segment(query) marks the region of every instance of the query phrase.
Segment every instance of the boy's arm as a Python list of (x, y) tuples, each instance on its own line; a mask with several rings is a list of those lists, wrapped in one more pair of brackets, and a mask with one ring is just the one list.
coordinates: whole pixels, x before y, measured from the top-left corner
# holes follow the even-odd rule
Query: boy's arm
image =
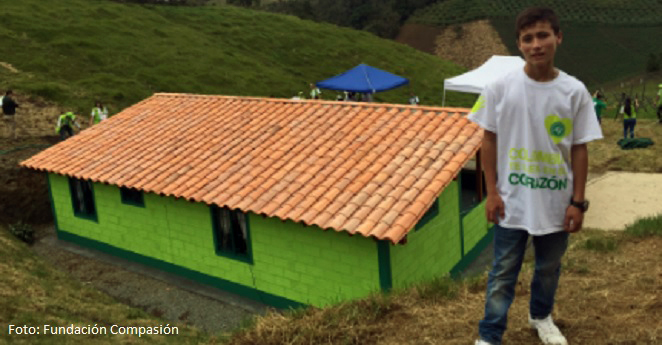
[[(574, 180), (573, 181), (573, 194), (572, 199), (577, 202), (585, 201), (585, 191), (588, 169), (588, 152), (586, 144), (578, 144), (571, 147), (571, 162)], [(566, 214), (564, 222), (564, 229), (568, 232), (576, 232), (581, 230), (584, 214), (579, 208), (572, 206), (568, 206), (566, 210)]]
[(484, 130), (484, 135), (481, 148), (482, 154), (482, 160), (487, 192), (486, 211), (486, 216), (488, 221), (498, 225), (499, 217), (505, 217), (505, 210), (503, 202), (500, 196), (499, 196), (496, 184), (497, 180), (497, 134), (488, 130)]

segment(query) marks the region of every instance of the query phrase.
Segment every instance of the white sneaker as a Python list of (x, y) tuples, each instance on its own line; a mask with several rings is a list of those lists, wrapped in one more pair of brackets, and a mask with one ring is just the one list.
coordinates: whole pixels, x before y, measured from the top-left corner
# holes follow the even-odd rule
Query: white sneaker
[(544, 344), (549, 345), (566, 345), (568, 344), (566, 339), (558, 328), (554, 323), (551, 314), (544, 319), (534, 320), (529, 314), (529, 325), (533, 328), (537, 330), (539, 337)]
[(492, 345), (492, 344), (481, 339), (479, 339), (475, 341), (475, 345)]

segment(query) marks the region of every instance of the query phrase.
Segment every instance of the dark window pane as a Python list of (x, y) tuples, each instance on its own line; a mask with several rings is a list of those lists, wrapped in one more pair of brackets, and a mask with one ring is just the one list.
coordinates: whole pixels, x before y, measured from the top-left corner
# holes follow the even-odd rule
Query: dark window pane
[(233, 212), (233, 237), (235, 245), (235, 252), (239, 254), (247, 254), (247, 236), (246, 229), (245, 216), (242, 212), (237, 210)]
[(227, 208), (220, 208), (213, 206), (212, 211), (213, 227), (215, 232), (216, 244), (216, 249), (221, 252), (228, 254), (247, 257), (249, 255), (248, 236), (248, 232), (246, 219), (246, 215), (242, 212), (238, 210), (233, 211)]
[(142, 191), (132, 188), (124, 188), (120, 188), (121, 199), (123, 203), (128, 204), (140, 206), (144, 206), (143, 194)]
[(79, 216), (96, 218), (96, 211), (94, 201), (93, 186), (91, 181), (70, 178), (69, 181), (73, 210), (75, 215)]

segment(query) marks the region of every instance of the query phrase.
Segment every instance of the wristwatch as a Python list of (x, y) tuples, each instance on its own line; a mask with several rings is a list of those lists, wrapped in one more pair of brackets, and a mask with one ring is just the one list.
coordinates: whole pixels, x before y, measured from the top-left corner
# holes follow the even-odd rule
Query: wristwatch
[(571, 205), (579, 209), (583, 212), (585, 212), (588, 210), (589, 206), (589, 202), (588, 200), (580, 201), (574, 201), (571, 197), (570, 201), (570, 205)]

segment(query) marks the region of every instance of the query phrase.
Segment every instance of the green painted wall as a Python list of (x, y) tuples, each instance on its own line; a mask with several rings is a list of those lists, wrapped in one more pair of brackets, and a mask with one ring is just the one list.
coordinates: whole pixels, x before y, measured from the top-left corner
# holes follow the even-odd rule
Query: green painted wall
[(454, 180), (443, 192), (438, 199), (439, 207), (439, 214), (416, 232), (410, 232), (405, 245), (390, 246), (390, 253), (393, 281), (393, 288), (404, 287), (416, 282), (428, 280), (445, 275), (461, 260), (462, 256), (461, 250), (458, 183)]
[(377, 247), (373, 240), (332, 231), (324, 231), (315, 227), (307, 227), (291, 222), (249, 214), (249, 223), (254, 261), (253, 265), (219, 256), (215, 254), (210, 212), (207, 205), (150, 194), (144, 194), (145, 208), (121, 204), (119, 187), (95, 183), (94, 192), (98, 222), (74, 217), (67, 177), (50, 174), (49, 181), (59, 230), (152, 258), (210, 276), (219, 277), (234, 283), (302, 303), (320, 306), (331, 304), (343, 300), (362, 297), (379, 290)]
[(351, 236), (346, 233), (340, 233), (332, 230), (324, 231), (316, 227), (304, 227), (289, 221), (284, 222), (275, 218), (265, 218), (251, 214), (251, 229), (256, 280), (258, 288), (308, 304), (319, 306), (336, 303), (343, 300), (364, 297), (373, 292), (379, 291), (379, 280), (377, 246), (375, 241), (361, 236)]
[(465, 255), (488, 234), (488, 225), (485, 213), (485, 200), (484, 200), (463, 217), (462, 222), (463, 223), (464, 245)]

